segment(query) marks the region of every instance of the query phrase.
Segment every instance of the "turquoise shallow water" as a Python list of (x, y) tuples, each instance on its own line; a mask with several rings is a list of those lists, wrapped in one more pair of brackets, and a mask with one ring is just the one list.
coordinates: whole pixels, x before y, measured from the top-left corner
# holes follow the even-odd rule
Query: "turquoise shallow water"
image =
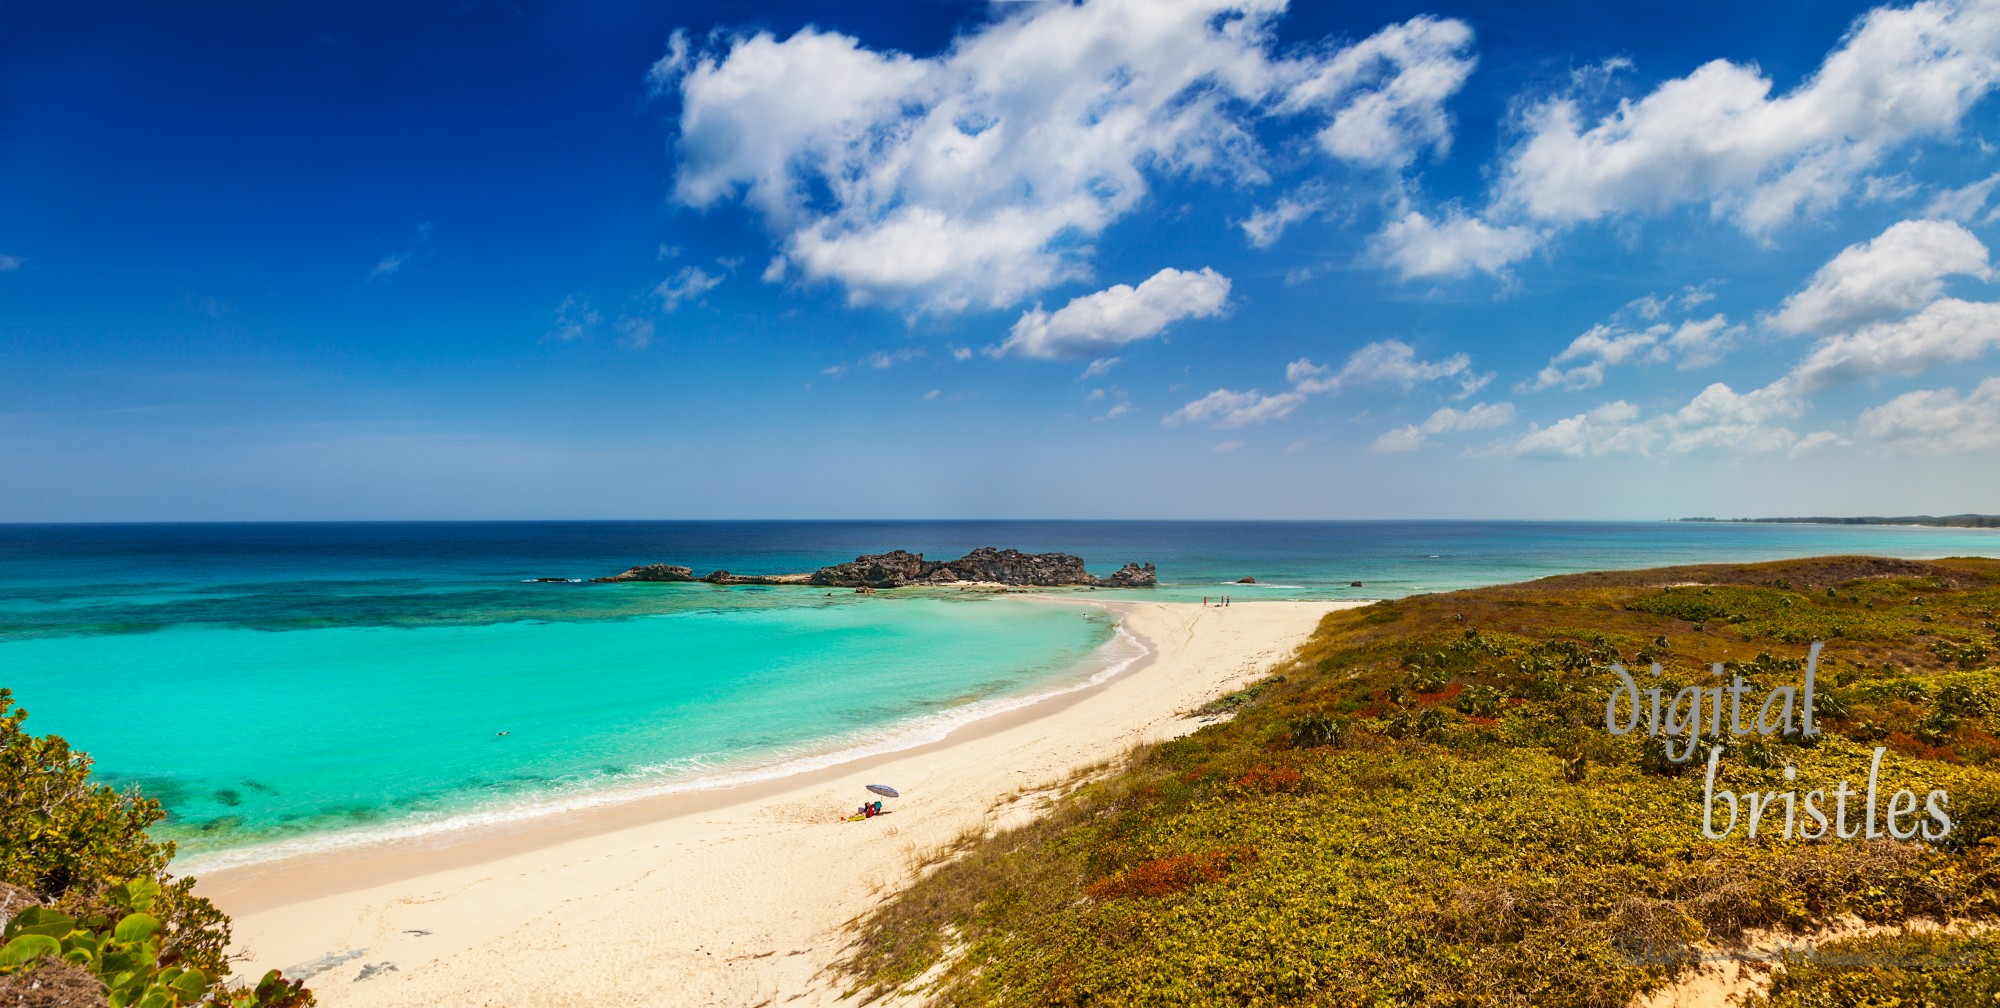
[(532, 577), (588, 577), (651, 561), (755, 572), (794, 571), (897, 547), (953, 557), (982, 544), (1078, 553), (1101, 573), (1132, 559), (1158, 564), (1163, 585), (1148, 592), (1075, 592), (1081, 598), (1372, 598), (1511, 581), (1576, 570), (1854, 552), (1923, 557), (2000, 551), (2000, 532), (1975, 530), (1645, 523), (443, 523), (327, 525), (0, 526), (0, 687), (12, 688), (37, 731), (60, 733), (94, 756), (102, 780), (142, 786), (172, 813), (160, 832), (181, 842), (187, 867), (269, 856), (314, 845), (355, 841), (822, 764), (863, 749), (911, 744), (978, 715), (1077, 683), (1130, 656), (1108, 617), (1095, 608), (933, 592), (869, 595), (794, 588), (530, 583)]
[[(830, 753), (929, 736), (983, 708), (1076, 681), (1121, 654), (1113, 647), (1086, 663), (1115, 633), (1101, 611), (1012, 600), (866, 599), (849, 593), (780, 605), (692, 608), (618, 620), (492, 623), (445, 627), (345, 627), (276, 633), (193, 625), (151, 633), (35, 638), (6, 645), (10, 682), (39, 729), (59, 729), (93, 754), (107, 783), (138, 785), (167, 804), (174, 817), (162, 830), (199, 864), (231, 849), (290, 841), (263, 856), (311, 842), (405, 835), (481, 814), (491, 817), (780, 766), (796, 769)], [(655, 598), (693, 591), (652, 587)]]

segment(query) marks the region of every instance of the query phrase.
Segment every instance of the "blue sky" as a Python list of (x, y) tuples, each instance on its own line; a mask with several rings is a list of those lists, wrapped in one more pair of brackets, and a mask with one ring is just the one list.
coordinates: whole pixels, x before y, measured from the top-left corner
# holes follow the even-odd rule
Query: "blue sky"
[(320, 4), (25, 4), (0, 11), (0, 520), (712, 517), (1602, 517), (2000, 511), (2000, 299), (1990, 248), (2000, 237), (2000, 0), (1867, 4), (1300, 4), (1255, 0), (1092, 3)]

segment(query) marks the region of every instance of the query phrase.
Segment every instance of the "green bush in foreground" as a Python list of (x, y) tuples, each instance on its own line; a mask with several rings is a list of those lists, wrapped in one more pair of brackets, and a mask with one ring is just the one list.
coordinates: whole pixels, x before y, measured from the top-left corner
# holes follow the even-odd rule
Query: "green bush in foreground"
[(90, 760), (56, 736), (34, 736), (21, 730), (27, 712), (13, 707), (9, 691), (0, 688), (0, 921), (0, 1000), (37, 986), (38, 980), (99, 986), (101, 1002), (116, 1008), (176, 1008), (199, 1005), (221, 1008), (308, 1008), (312, 995), (272, 971), (252, 989), (230, 986), (225, 953), (229, 937), (227, 919), (206, 900), (192, 894), (193, 880), (168, 876), (174, 845), (152, 841), (144, 831), (164, 816), (157, 802), (88, 782)]
[[(1137, 753), (1125, 772), (1079, 789), (1042, 820), (976, 844), (868, 917), (847, 968), (864, 989), (889, 990), (932, 970), (937, 1000), (954, 1005), (1625, 1005), (1686, 972), (1702, 951), (1757, 927), (1801, 931), (1848, 914), (1876, 923), (2000, 917), (2000, 673), (1963, 657), (1995, 642), (2000, 562), (1957, 560), (1934, 564), (1832, 557), (1823, 560), (1584, 576), (1401, 600), (1328, 615), (1313, 640), (1219, 724)], [(1806, 642), (1828, 640), (1818, 671), (1819, 735), (1703, 736), (1696, 761), (1673, 763), (1644, 734), (1615, 736), (1603, 727), (1616, 661), (1636, 670), (1661, 662), (1663, 686), (1714, 685), (1713, 661), (1767, 690), (1802, 683)], [(1713, 841), (1701, 837), (1708, 750), (1721, 751), (1717, 787), (1737, 792), (1807, 790), (1865, 777), (1878, 745), (1884, 786), (1948, 790), (1955, 830), (1940, 843), (1787, 839), (1780, 828)]]

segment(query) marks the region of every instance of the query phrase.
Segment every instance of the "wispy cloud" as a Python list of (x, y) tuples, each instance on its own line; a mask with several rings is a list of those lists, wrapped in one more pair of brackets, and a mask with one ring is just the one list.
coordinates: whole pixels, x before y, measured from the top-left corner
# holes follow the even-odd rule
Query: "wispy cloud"
[(623, 316), (617, 321), (618, 344), (624, 348), (636, 350), (648, 348), (654, 343), (656, 335), (656, 324), (653, 319), (634, 316)]
[(2000, 218), (2000, 208), (1986, 210), (1996, 186), (2000, 184), (2000, 172), (1964, 186), (1940, 191), (1928, 202), (1924, 210), (1925, 217), (1946, 218), (1968, 223), (1991, 224)]
[(685, 303), (697, 300), (723, 282), (723, 276), (711, 274), (699, 267), (685, 267), (659, 283), (653, 291), (660, 300), (662, 312), (671, 313)]
[(588, 298), (581, 295), (569, 295), (556, 309), (554, 323), (545, 335), (545, 339), (562, 342), (575, 342), (589, 337), (601, 321), (601, 315), (592, 307)]
[(431, 243), (432, 223), (424, 222), (417, 226), (416, 240), (410, 247), (390, 253), (380, 258), (368, 276), (371, 280), (389, 277), (400, 272), (411, 263), (431, 254), (432, 248)]
[(1368, 449), (1381, 455), (1412, 451), (1423, 446), (1431, 437), (1454, 432), (1488, 429), (1514, 422), (1515, 410), (1511, 403), (1493, 404), (1479, 403), (1462, 410), (1451, 407), (1440, 408), (1420, 424), (1409, 424), (1387, 431), (1370, 444)]
[(1374, 342), (1354, 351), (1340, 368), (1317, 364), (1307, 357), (1295, 360), (1285, 368), (1290, 389), (1268, 395), (1257, 389), (1242, 391), (1220, 388), (1180, 408), (1163, 419), (1168, 426), (1202, 422), (1223, 429), (1261, 424), (1285, 418), (1315, 395), (1337, 393), (1356, 386), (1386, 384), (1408, 391), (1422, 384), (1447, 379), (1457, 380), (1463, 398), (1483, 387), (1493, 376), (1472, 372), (1470, 356), (1459, 352), (1436, 362), (1419, 359), (1413, 348), (1397, 339)]
[(832, 377), (840, 377), (856, 369), (887, 370), (899, 364), (928, 358), (928, 351), (919, 347), (891, 351), (881, 350), (873, 351), (853, 361), (840, 362), (821, 369), (822, 374)]
[(1683, 371), (1715, 364), (1733, 347), (1742, 330), (1719, 312), (1699, 319), (1684, 314), (1709, 302), (1713, 295), (1704, 287), (1689, 287), (1669, 296), (1647, 295), (1628, 303), (1607, 321), (1593, 326), (1577, 337), (1534, 376), (1515, 385), (1517, 392), (1531, 393), (1556, 388), (1577, 391), (1602, 385), (1610, 368), (1628, 364), (1656, 364), (1672, 361)]
[(1324, 213), (1328, 206), (1329, 197), (1324, 185), (1314, 182), (1301, 187), (1298, 191), (1280, 198), (1271, 206), (1255, 210), (1240, 225), (1253, 248), (1264, 249), (1273, 245), (1291, 225)]
[(1118, 356), (1107, 356), (1091, 361), (1080, 375), (1078, 380), (1087, 380), (1105, 375), (1122, 362), (1123, 358)]

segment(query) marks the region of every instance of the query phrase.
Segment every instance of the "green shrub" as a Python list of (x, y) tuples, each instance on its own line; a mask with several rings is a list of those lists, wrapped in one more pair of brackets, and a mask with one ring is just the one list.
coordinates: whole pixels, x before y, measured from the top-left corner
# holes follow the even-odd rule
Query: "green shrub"
[(1290, 741), (1293, 748), (1308, 748), (1324, 746), (1338, 746), (1344, 743), (1350, 723), (1346, 718), (1330, 717), (1324, 713), (1315, 711), (1290, 721)]
[(21, 730), (27, 713), (13, 706), (10, 692), (0, 688), (0, 884), (11, 917), (0, 932), (0, 978), (48, 969), (58, 962), (81, 968), (101, 981), (114, 1008), (169, 1008), (198, 1004), (245, 1008), (303, 1008), (313, 1003), (310, 994), (271, 971), (252, 990), (230, 986), (225, 951), (229, 942), (228, 919), (205, 899), (192, 894), (193, 879), (173, 879), (168, 872), (174, 845), (153, 841), (144, 831), (165, 816), (157, 802), (89, 782), (90, 760), (56, 736), (34, 736)]
[(1868, 1008), (1897, 1005), (1915, 1008), (2000, 1004), (2000, 934), (1931, 929), (1845, 940), (1789, 953), (1774, 974), (1769, 992), (1750, 997), (1745, 1008)]

